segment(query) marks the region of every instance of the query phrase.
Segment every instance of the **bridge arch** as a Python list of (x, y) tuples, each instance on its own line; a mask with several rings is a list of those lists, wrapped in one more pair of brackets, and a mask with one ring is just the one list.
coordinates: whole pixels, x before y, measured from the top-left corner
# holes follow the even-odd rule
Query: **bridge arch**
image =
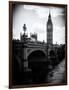
[(39, 50), (34, 50), (36, 51), (31, 52), (28, 57), (28, 62), (29, 68), (36, 67), (34, 68), (38, 68), (43, 67), (42, 63), (43, 65), (45, 63), (47, 59), (46, 60), (46, 55), (43, 51)]
[(32, 53), (40, 51), (40, 52), (44, 53), (47, 58), (47, 54), (45, 50), (43, 49), (32, 49), (28, 51), (30, 52), (27, 53), (27, 57), (28, 59), (29, 55), (33, 54)]
[(50, 52), (50, 56), (54, 56), (55, 55), (55, 51), (54, 50), (50, 50), (49, 54)]

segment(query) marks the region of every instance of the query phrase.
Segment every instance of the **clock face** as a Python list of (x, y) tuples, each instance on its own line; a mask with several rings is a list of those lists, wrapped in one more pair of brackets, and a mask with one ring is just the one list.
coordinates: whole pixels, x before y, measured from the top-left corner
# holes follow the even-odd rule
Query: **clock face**
[(48, 29), (51, 29), (51, 25), (48, 25)]

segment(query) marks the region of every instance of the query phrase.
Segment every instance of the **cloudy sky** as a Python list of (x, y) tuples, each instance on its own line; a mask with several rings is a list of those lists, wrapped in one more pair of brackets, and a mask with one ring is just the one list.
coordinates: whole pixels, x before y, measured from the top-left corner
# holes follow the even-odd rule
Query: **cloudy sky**
[(28, 33), (28, 37), (30, 37), (30, 33), (35, 33), (33, 32), (37, 33), (38, 37), (39, 42), (40, 41), (43, 41), (43, 39), (46, 43), (47, 41), (47, 22), (49, 13), (50, 11), (52, 19), (53, 27), (53, 41), (54, 45), (57, 41), (58, 44), (64, 44), (65, 42), (65, 15), (64, 8), (45, 6), (46, 7), (41, 6), (27, 5), (15, 5), (13, 12), (13, 38), (16, 39), (20, 39), (20, 33), (23, 33), (23, 28), (22, 28), (24, 23), (26, 24), (27, 28), (26, 34), (27, 33)]

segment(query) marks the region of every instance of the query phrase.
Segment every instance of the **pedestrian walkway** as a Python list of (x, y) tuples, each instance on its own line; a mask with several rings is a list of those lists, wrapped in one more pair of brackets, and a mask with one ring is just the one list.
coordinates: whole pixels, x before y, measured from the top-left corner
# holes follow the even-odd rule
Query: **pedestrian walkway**
[(64, 78), (65, 66), (65, 60), (62, 61), (62, 62), (55, 67), (55, 69), (50, 72), (49, 73), (47, 77), (49, 83), (56, 83), (54, 84), (60, 83), (65, 80)]

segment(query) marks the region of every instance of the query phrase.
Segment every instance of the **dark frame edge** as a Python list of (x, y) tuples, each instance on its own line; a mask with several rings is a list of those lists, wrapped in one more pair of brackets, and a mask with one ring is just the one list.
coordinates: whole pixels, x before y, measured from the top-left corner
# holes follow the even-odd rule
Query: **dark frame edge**
[(12, 86), (12, 2), (9, 1), (9, 88), (12, 88), (13, 84)]
[(56, 6), (54, 7), (59, 6), (60, 7), (67, 6), (67, 4), (59, 4), (53, 3), (49, 3), (37, 2), (31, 2), (25, 1), (27, 2), (23, 1), (9, 1), (9, 3), (16, 4), (22, 4), (31, 5), (35, 5), (48, 6)]
[(67, 85), (66, 81), (65, 83), (53, 84), (52, 83), (50, 84), (46, 83), (48, 84), (44, 83), (45, 84), (40, 84), (36, 85), (38, 84), (28, 85), (18, 85), (14, 86), (14, 84), (10, 89), (23, 88), (28, 88), (41, 87), (49, 87), (56, 86), (60, 86)]
[(68, 84), (67, 79), (67, 7), (69, 6), (65, 5), (66, 14), (65, 25), (65, 41), (66, 45), (65, 50), (65, 70), (66, 68), (65, 73), (65, 80), (66, 84)]

